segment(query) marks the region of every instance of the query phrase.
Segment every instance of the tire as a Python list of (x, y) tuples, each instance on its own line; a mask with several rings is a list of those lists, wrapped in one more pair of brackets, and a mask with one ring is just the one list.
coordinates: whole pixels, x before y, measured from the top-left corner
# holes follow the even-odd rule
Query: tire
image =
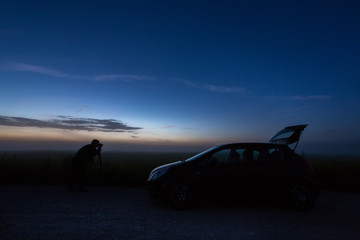
[(191, 186), (187, 184), (183, 183), (178, 183), (180, 184), (175, 184), (171, 189), (170, 193), (171, 203), (173, 207), (174, 208), (178, 210), (185, 210), (190, 208), (193, 204), (193, 195)]
[(310, 184), (304, 183), (296, 183), (295, 185), (294, 183), (290, 189), (289, 196), (289, 203), (292, 208), (299, 211), (306, 211), (310, 210), (315, 206), (316, 200), (316, 193), (314, 189)]

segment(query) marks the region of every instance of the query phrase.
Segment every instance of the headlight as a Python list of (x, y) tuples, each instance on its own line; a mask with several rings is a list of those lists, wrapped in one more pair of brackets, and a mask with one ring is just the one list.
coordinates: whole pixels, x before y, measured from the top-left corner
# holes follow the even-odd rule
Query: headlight
[(163, 175), (167, 172), (169, 168), (162, 168), (160, 169), (155, 171), (151, 173), (148, 179), (149, 180), (153, 180), (157, 179)]

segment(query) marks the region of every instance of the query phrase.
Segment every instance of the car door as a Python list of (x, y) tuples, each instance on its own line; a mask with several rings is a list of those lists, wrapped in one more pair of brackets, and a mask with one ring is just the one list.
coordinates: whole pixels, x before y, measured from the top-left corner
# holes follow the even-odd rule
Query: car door
[(248, 189), (255, 193), (263, 194), (280, 191), (279, 190), (283, 184), (284, 178), (284, 162), (285, 160), (283, 151), (279, 149), (273, 147), (263, 146), (252, 146), (252, 158), (248, 165), (247, 164), (246, 176), (248, 183)]
[(226, 147), (214, 151), (210, 154), (205, 157), (200, 163), (196, 172), (197, 176), (198, 187), (201, 192), (205, 195), (211, 194), (212, 195), (216, 194), (217, 196), (221, 196), (225, 194), (231, 193), (235, 183), (238, 181), (238, 176), (241, 172), (239, 168), (239, 163), (236, 161), (234, 149), (233, 147)]

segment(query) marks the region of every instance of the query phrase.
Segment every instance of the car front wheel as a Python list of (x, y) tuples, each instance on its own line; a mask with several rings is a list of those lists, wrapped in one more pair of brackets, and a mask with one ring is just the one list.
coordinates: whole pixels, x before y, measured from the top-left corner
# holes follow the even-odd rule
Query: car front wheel
[(295, 209), (295, 210), (304, 211), (311, 210), (315, 205), (316, 200), (316, 196), (314, 188), (310, 185), (305, 183), (298, 183), (293, 185), (290, 189), (289, 200), (291, 207)]
[(190, 185), (183, 183), (178, 183), (180, 184), (175, 184), (172, 188), (170, 193), (171, 201), (172, 204), (174, 208), (180, 210), (184, 210), (190, 208), (193, 202), (193, 195), (192, 190)]

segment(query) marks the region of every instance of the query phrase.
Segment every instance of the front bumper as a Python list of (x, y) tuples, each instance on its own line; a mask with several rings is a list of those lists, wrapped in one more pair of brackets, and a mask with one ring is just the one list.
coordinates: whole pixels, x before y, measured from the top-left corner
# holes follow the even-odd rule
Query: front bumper
[(151, 198), (158, 199), (162, 199), (166, 197), (167, 196), (166, 191), (166, 190), (159, 181), (147, 181), (146, 186), (146, 187), (148, 194)]

